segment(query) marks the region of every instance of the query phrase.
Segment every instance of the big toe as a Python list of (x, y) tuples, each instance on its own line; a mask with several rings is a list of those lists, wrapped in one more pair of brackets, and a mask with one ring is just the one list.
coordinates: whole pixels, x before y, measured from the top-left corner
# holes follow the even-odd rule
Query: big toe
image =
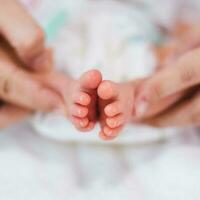
[(104, 81), (99, 85), (98, 90), (98, 95), (101, 99), (106, 100), (113, 99), (117, 97), (118, 95), (118, 88), (116, 83), (109, 81)]
[(86, 72), (82, 75), (80, 79), (81, 84), (81, 88), (82, 87), (85, 89), (97, 89), (102, 80), (102, 76), (100, 72), (97, 70), (91, 70), (87, 72)]

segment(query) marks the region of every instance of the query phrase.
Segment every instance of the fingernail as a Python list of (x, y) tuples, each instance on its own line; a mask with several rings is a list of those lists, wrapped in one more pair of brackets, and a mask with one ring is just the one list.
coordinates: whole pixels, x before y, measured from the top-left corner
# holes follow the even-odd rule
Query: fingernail
[(146, 100), (142, 100), (137, 104), (135, 110), (136, 108), (136, 116), (139, 117), (143, 117), (145, 114), (149, 106), (148, 102)]

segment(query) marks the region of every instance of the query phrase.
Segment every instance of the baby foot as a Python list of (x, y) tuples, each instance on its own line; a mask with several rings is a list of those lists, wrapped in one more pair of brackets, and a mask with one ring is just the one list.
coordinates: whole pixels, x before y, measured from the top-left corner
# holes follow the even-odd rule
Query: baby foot
[(54, 90), (60, 95), (63, 100), (63, 104), (62, 108), (55, 108), (54, 111), (55, 112), (65, 116), (70, 119), (77, 129), (84, 132), (91, 130), (94, 126), (97, 120), (97, 89), (102, 80), (102, 77), (100, 72), (96, 70), (92, 70), (85, 73), (77, 80), (75, 80), (68, 76), (68, 75), (57, 72), (52, 72), (45, 74), (39, 75), (35, 75), (34, 78), (36, 78), (48, 87)]
[(97, 118), (97, 89), (102, 80), (101, 74), (99, 71), (95, 70), (91, 70), (91, 71), (84, 73), (79, 80), (73, 81), (72, 80), (69, 86), (68, 92), (65, 93), (65, 100), (67, 103), (68, 112), (67, 113), (69, 118), (78, 130), (83, 131), (83, 132), (91, 130), (94, 126), (96, 122)]
[(131, 83), (125, 83), (117, 84), (110, 81), (104, 81), (99, 85), (98, 90), (99, 102), (100, 122), (101, 126), (100, 137), (104, 140), (111, 140), (115, 138), (120, 132), (123, 128), (124, 126), (131, 118), (133, 110), (134, 99), (134, 91), (133, 84)]

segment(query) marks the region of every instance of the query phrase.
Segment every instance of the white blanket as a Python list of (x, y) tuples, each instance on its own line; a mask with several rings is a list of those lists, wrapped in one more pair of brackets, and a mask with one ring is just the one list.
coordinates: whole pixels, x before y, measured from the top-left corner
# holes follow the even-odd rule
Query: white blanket
[[(42, 137), (34, 130), (32, 125), (28, 121), (1, 132), (0, 139), (0, 200), (51, 200), (111, 200), (130, 200), (134, 199), (139, 200), (200, 200), (200, 192), (199, 188), (200, 182), (200, 138), (197, 130), (192, 130), (178, 131), (175, 135), (172, 130), (168, 130), (167, 134), (162, 134), (163, 130), (159, 130), (144, 128), (131, 128), (127, 133), (125, 138), (120, 138), (118, 143), (103, 143), (98, 142), (96, 129), (87, 136), (76, 132), (66, 123), (62, 123), (63, 119), (59, 119), (60, 126), (57, 121), (53, 119), (55, 124), (59, 125), (60, 129), (55, 128), (52, 132), (49, 127), (52, 123), (49, 118), (37, 117), (34, 126), (46, 137)], [(60, 4), (60, 0), (55, 1), (45, 0), (41, 1), (23, 0), (46, 29), (51, 43), (56, 33), (55, 28), (59, 28), (66, 19), (66, 15), (57, 11), (61, 8), (70, 7), (68, 18), (72, 13), (77, 12), (77, 5), (83, 5), (84, 1), (80, 0), (72, 1), (62, 1), (66, 5)], [(157, 5), (153, 11), (153, 16), (161, 16), (168, 7), (166, 1), (162, 1), (166, 3), (164, 8)], [(158, 19), (164, 22), (167, 27), (171, 23), (171, 18), (163, 15)], [(128, 0), (124, 2), (134, 2)], [(52, 15), (52, 9), (55, 15)]]
[(167, 141), (156, 143), (152, 143), (141, 145), (110, 145), (104, 144), (94, 145), (90, 145), (82, 143), (65, 143), (57, 142), (39, 137), (31, 128), (27, 123), (14, 127), (1, 133), (0, 146), (0, 199), (11, 200), (36, 200), (34, 199), (42, 200), (46, 199), (51, 200), (85, 200), (91, 199), (98, 200), (119, 199), (130, 200), (134, 199), (141, 200), (199, 200), (200, 193), (199, 189), (200, 181), (200, 138), (196, 131), (185, 131)]
[[(126, 3), (110, 0), (93, 1), (83, 0), (78, 2), (70, 1), (61, 1), (59, 5), (54, 7), (52, 2), (47, 0), (43, 0), (40, 4), (36, 5), (32, 11), (35, 16), (43, 21), (42, 25), (44, 26), (50, 43), (54, 48), (56, 64), (56, 69), (68, 73), (74, 77), (78, 77), (84, 72), (92, 68), (98, 68), (102, 73), (104, 80), (109, 79), (117, 82), (131, 80), (149, 75), (154, 71), (157, 61), (153, 51), (153, 44), (161, 42), (163, 36), (156, 24), (159, 15), (159, 21), (163, 26), (167, 24), (172, 26), (175, 19), (174, 11), (177, 7), (176, 4), (165, 3), (165, 8), (170, 12), (168, 17), (164, 18), (162, 12), (155, 11), (158, 6), (158, 0), (153, 0), (146, 2), (144, 1), (141, 5)], [(40, 134), (59, 140), (71, 141), (100, 142), (98, 136), (99, 128), (95, 129), (96, 134), (90, 134), (87, 136), (78, 135), (74, 128), (68, 120), (58, 116), (53, 113), (44, 115), (39, 113), (33, 121), (33, 125)], [(118, 139), (113, 142), (119, 143), (135, 143), (143, 141), (161, 140), (166, 137), (172, 134), (165, 130), (159, 130), (145, 127), (127, 126)], [(47, 17), (43, 17), (47, 12)]]

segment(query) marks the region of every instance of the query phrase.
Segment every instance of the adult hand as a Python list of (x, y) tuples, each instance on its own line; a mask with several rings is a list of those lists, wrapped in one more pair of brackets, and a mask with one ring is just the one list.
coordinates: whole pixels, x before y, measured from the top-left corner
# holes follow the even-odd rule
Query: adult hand
[(50, 58), (51, 54), (45, 47), (45, 35), (42, 29), (34, 20), (28, 13), (24, 7), (16, 0), (0, 0), (0, 33), (9, 43), (13, 47), (20, 59), (29, 69), (38, 70), (45, 70), (50, 68), (52, 64)]
[(42, 30), (21, 5), (16, 0), (0, 0), (0, 52), (0, 128), (7, 126), (25, 117), (34, 110), (48, 111), (52, 109), (58, 109), (61, 104), (61, 100), (59, 95), (51, 90), (45, 87), (45, 85), (35, 79), (33, 73), (25, 69), (31, 69), (39, 71), (50, 69), (51, 65), (52, 65), (51, 52), (45, 48), (44, 39), (44, 34)]
[[(1, 102), (0, 107), (0, 128), (11, 124), (27, 116), (30, 112), (34, 110), (49, 111), (53, 109), (57, 109), (58, 110), (62, 103), (62, 101), (59, 95), (45, 86), (43, 83), (36, 78), (38, 75), (32, 73), (32, 72), (24, 70), (24, 67), (16, 56), (6, 42), (1, 41), (0, 52), (0, 98)], [(41, 73), (39, 76), (43, 76)]]
[[(200, 48), (196, 48), (188, 52), (183, 55), (178, 59), (172, 63), (173, 67), (165, 68), (154, 75), (150, 78), (141, 86), (136, 98), (136, 116), (141, 119), (143, 123), (151, 124), (157, 126), (183, 126), (200, 125), (200, 96), (199, 92), (200, 76)], [(183, 93), (189, 94), (189, 98), (187, 94), (185, 99), (184, 99), (177, 104), (171, 107), (165, 111), (158, 115), (153, 116), (149, 118), (146, 117), (154, 104), (154, 108), (162, 102), (174, 96), (178, 95), (182, 96)]]

